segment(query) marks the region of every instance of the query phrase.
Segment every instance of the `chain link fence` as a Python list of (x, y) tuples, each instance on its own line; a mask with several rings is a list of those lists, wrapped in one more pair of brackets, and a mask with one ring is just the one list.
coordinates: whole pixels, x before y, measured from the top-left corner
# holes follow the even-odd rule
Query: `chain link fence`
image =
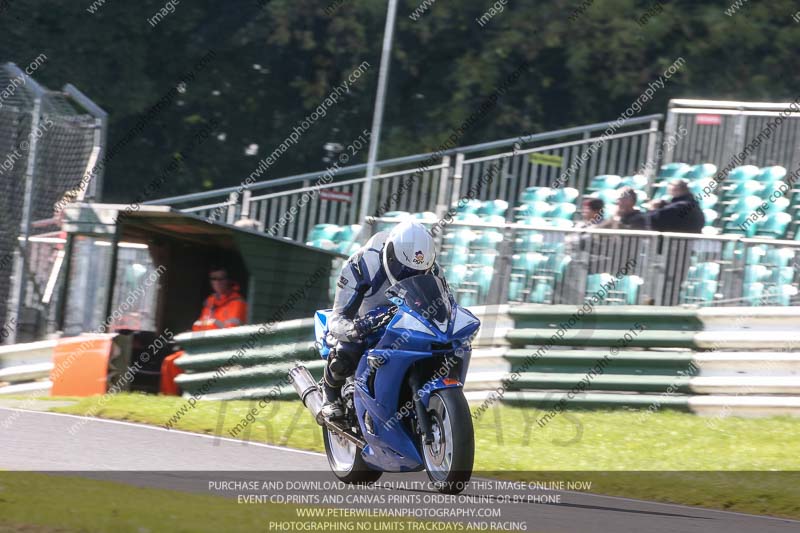
[(62, 207), (71, 201), (98, 200), (102, 189), (102, 174), (92, 171), (104, 148), (107, 123), (105, 113), (71, 84), (59, 91), (49, 90), (38, 83), (24, 70), (11, 63), (0, 66), (0, 202), (0, 220), (3, 230), (0, 234), (0, 324), (14, 323), (14, 332), (5, 339), (6, 343), (22, 342), (42, 337), (53, 314), (52, 303), (57, 290), (64, 249), (64, 240), (60, 232)]

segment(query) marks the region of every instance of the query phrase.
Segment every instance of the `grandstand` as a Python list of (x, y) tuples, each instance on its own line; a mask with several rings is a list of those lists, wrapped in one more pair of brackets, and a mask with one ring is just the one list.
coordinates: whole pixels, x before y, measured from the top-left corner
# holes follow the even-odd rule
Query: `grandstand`
[[(596, 287), (605, 285), (628, 262), (630, 267), (603, 300), (605, 305), (797, 305), (800, 238), (797, 221), (800, 198), (796, 153), (785, 145), (797, 130), (797, 117), (782, 104), (672, 100), (662, 133), (660, 114), (637, 118), (618, 124), (609, 122), (475, 145), (437, 154), (425, 154), (381, 162), (370, 211), (376, 215), (366, 221), (356, 220), (363, 172), (362, 165), (340, 170), (332, 181), (319, 184), (320, 172), (254, 184), (240, 198), (227, 189), (154, 201), (201, 215), (222, 206), (231, 221), (248, 215), (269, 228), (305, 191), (322, 191), (299, 217), (284, 228), (281, 236), (348, 256), (374, 232), (409, 217), (434, 227), (441, 242), (440, 260), (461, 301), (467, 305), (510, 303), (581, 304)], [(603, 199), (607, 218), (614, 215), (614, 203), (622, 186), (635, 189), (639, 206), (666, 196), (668, 181), (684, 178), (704, 212), (706, 223), (701, 235), (578, 228), (580, 200), (589, 196)], [(771, 117), (783, 116), (778, 135), (762, 142), (759, 132)], [(759, 136), (757, 146), (746, 136)], [(217, 196), (223, 201), (202, 203)], [(736, 121), (745, 128), (731, 127)]]

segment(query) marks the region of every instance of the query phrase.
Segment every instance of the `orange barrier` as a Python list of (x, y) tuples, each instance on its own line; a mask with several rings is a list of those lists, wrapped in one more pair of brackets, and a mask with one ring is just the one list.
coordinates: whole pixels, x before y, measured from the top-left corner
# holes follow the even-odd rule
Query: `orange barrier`
[(53, 361), (54, 367), (51, 373), (52, 389), (51, 395), (87, 396), (106, 393), (108, 386), (109, 361), (112, 353), (113, 343), (116, 334), (88, 334), (75, 337), (59, 339), (54, 349)]

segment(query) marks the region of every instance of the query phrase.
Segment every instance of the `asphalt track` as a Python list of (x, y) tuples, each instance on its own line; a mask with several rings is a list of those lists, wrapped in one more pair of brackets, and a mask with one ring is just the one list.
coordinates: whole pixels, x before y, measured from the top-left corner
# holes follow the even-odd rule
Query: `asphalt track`
[[(0, 433), (0, 470), (59, 472), (79, 472), (82, 476), (126, 482), (138, 486), (164, 488), (209, 494), (208, 482), (212, 472), (224, 472), (224, 479), (252, 479), (248, 474), (254, 472), (292, 478), (292, 472), (314, 472), (317, 479), (333, 479), (323, 454), (256, 443), (251, 443), (136, 424), (6, 408), (0, 407), (0, 429), (10, 416), (14, 422)], [(560, 503), (497, 503), (490, 506), (501, 509), (503, 522), (527, 522), (527, 531), (558, 532), (689, 532), (718, 533), (753, 532), (762, 533), (800, 531), (800, 522), (790, 520), (567, 491), (556, 491), (548, 494), (559, 494)], [(366, 494), (403, 495), (409, 492), (405, 485), (409, 480), (426, 481), (424, 473), (384, 475), (377, 487), (360, 489)], [(480, 500), (483, 490), (471, 487), (464, 492), (467, 499)], [(79, 428), (71, 435), (70, 430), (77, 422)]]

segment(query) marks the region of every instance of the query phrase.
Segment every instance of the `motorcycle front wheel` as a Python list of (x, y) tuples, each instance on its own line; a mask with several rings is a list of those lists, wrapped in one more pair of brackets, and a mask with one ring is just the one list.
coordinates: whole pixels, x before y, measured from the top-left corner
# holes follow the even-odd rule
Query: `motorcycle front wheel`
[(440, 492), (454, 494), (462, 492), (471, 477), (474, 459), (474, 431), (469, 407), (461, 388), (448, 388), (431, 393), (428, 409), (433, 437), (432, 444), (426, 444), (422, 435), (422, 447), (424, 463), (428, 476)]

